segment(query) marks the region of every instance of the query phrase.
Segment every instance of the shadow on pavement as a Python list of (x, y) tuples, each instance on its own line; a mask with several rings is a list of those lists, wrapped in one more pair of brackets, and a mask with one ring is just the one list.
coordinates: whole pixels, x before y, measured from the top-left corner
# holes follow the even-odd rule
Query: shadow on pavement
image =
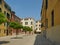
[(35, 45), (52, 45), (49, 41), (42, 36), (43, 35), (38, 34), (36, 37), (34, 44)]
[(23, 37), (13, 37), (10, 39), (23, 39)]
[(10, 41), (0, 41), (0, 44), (3, 44), (10, 43)]

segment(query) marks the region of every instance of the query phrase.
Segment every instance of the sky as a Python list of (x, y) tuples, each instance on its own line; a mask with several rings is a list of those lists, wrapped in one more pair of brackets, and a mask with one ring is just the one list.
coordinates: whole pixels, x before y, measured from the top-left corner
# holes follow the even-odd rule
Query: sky
[(5, 0), (10, 6), (12, 9), (12, 11), (15, 11), (16, 15), (21, 18), (31, 17), (35, 19), (36, 20), (40, 20), (41, 19), (40, 15), (42, 6), (42, 0)]

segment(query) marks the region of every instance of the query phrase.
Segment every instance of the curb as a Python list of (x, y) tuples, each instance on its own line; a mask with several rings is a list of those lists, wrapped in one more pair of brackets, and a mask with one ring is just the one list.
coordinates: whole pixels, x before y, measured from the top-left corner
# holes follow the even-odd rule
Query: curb
[[(0, 39), (10, 38), (15, 37), (16, 37), (17, 36), (16, 35), (10, 35), (12, 36), (8, 36), (0, 37)], [(21, 35), (17, 35), (19, 37), (21, 37), (25, 35), (26, 34), (19, 34)]]

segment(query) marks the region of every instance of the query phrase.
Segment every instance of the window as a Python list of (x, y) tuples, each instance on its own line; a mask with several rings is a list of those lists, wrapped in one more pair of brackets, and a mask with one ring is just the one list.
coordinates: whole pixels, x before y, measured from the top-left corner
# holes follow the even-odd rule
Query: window
[(4, 26), (8, 27), (7, 26), (7, 22), (3, 24), (5, 25)]
[(46, 19), (46, 28), (48, 28), (48, 19)]
[(2, 9), (0, 7), (0, 12), (2, 12)]
[(37, 25), (36, 24), (36, 26), (37, 26)]
[(44, 23), (42, 23), (41, 26), (41, 28), (44, 27)]
[(34, 22), (31, 22), (31, 26), (33, 23)]
[(48, 0), (46, 0), (46, 10), (48, 7)]
[(54, 25), (54, 9), (51, 14), (52, 22), (51, 21), (53, 27)]
[(31, 27), (32, 29), (32, 26)]
[(11, 31), (13, 30), (9, 30), (9, 33), (13, 32)]
[(36, 30), (38, 29), (37, 27)]
[(28, 25), (28, 22), (25, 22), (25, 25)]
[(6, 11), (4, 11), (5, 16), (6, 15)]
[(4, 26), (8, 27), (7, 26), (7, 22), (3, 24), (5, 25)]
[(0, 28), (0, 32), (1, 34), (1, 30)]
[(6, 24), (7, 28), (9, 26), (9, 22), (7, 22)]
[(2, 2), (2, 0), (0, 0), (0, 5)]
[(7, 12), (7, 18), (10, 19), (10, 16)]

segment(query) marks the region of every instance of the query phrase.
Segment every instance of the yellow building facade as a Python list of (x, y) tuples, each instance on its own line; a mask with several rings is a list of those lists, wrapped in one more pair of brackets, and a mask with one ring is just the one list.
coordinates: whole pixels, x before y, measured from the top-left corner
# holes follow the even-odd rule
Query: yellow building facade
[(43, 27), (42, 25), (42, 30), (45, 30), (46, 32), (46, 37), (51, 40), (55, 42), (56, 42), (60, 43), (60, 19), (59, 21), (60, 17), (60, 5), (59, 7), (60, 3), (60, 0), (43, 0), (42, 8), (41, 12), (41, 16), (42, 16), (41, 20)]
[[(0, 12), (4, 13), (9, 21), (10, 21), (11, 17), (11, 9), (9, 5), (3, 0), (0, 0)], [(7, 29), (8, 25), (8, 21), (7, 23), (1, 24), (0, 27), (0, 36), (5, 36), (9, 34), (9, 30)]]

